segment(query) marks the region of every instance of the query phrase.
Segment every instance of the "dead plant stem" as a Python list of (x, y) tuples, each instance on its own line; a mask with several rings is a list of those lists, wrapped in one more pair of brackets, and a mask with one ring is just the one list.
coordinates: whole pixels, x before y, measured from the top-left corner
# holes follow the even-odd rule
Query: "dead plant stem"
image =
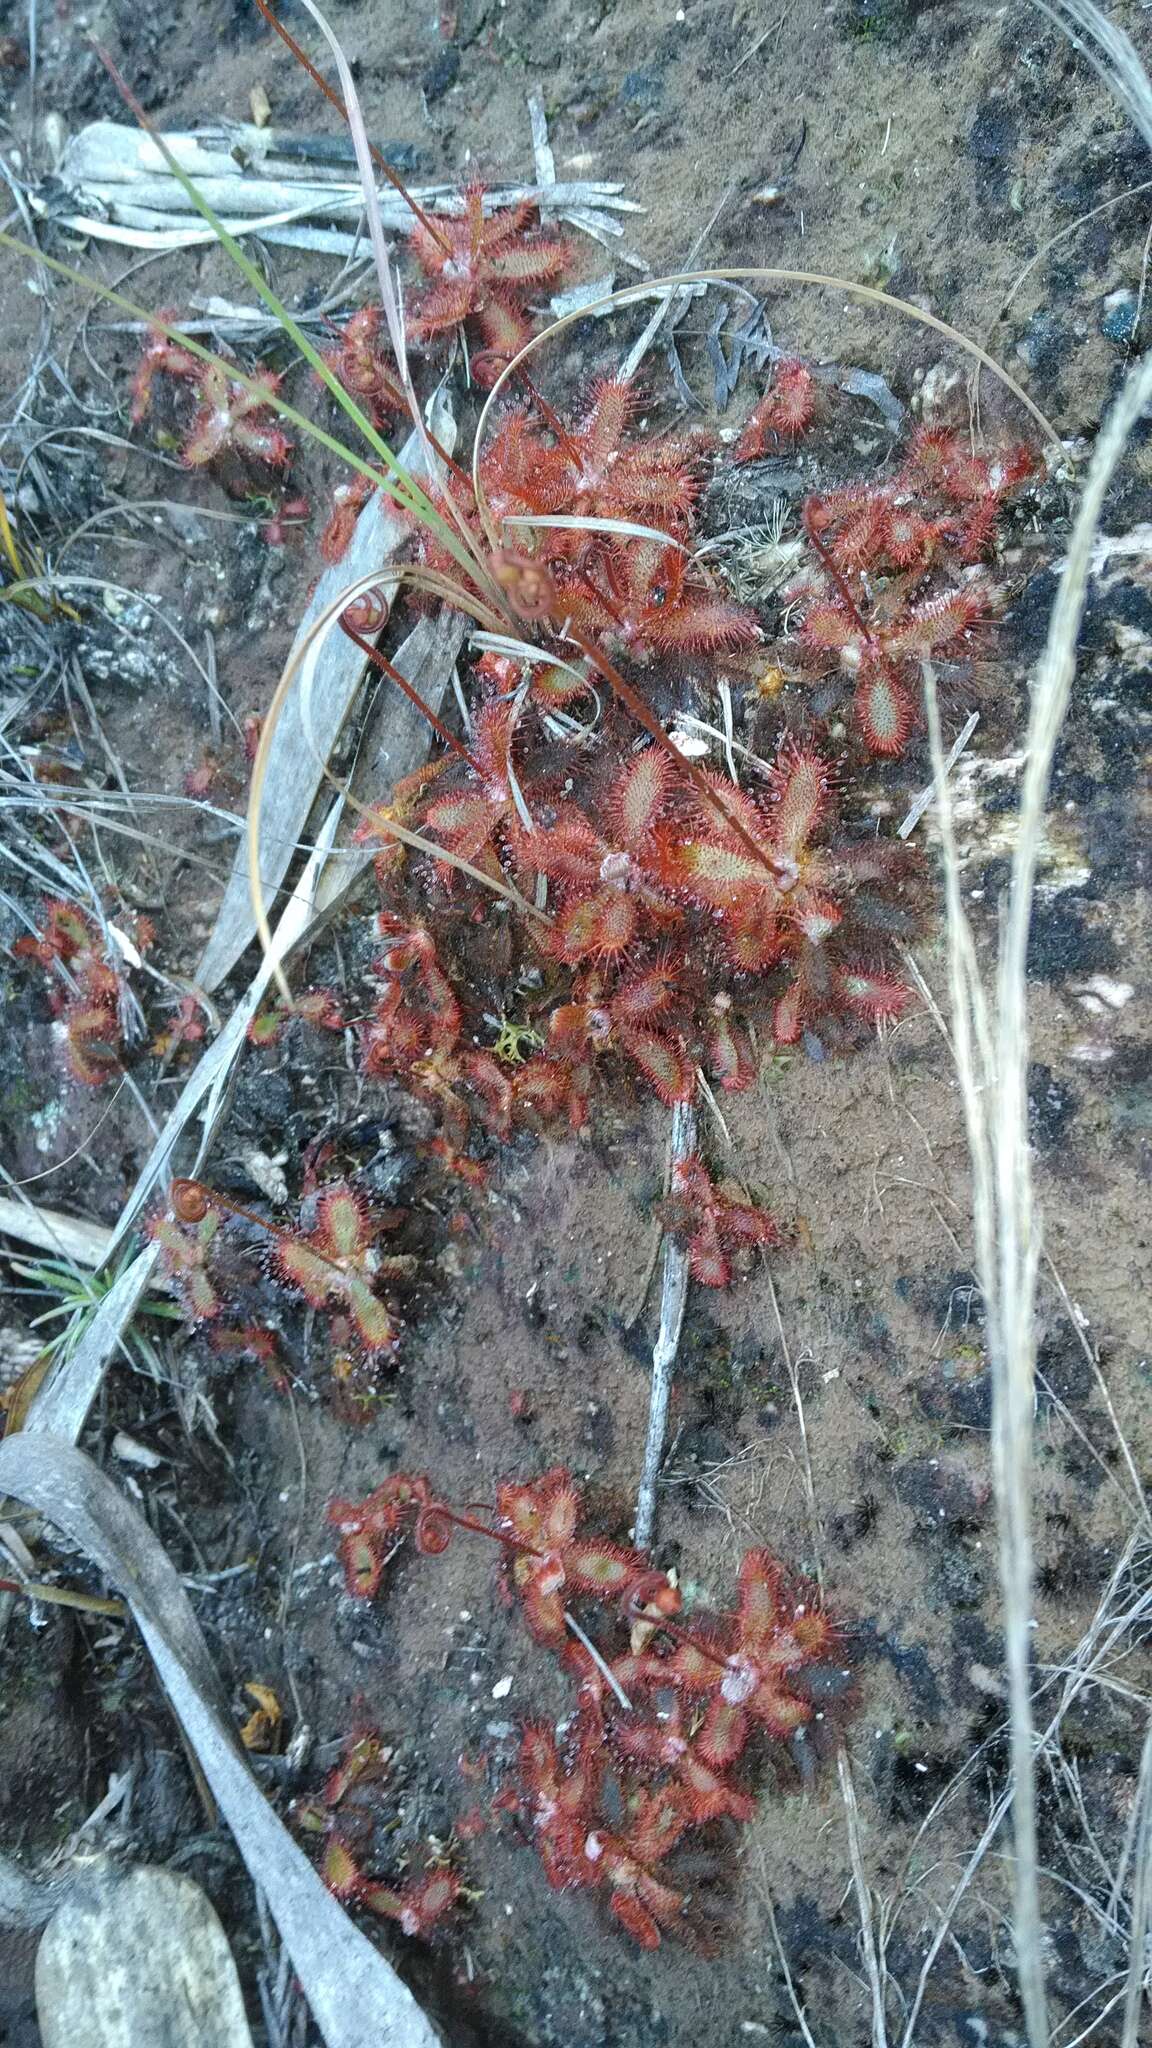
[[(654, 1537), (657, 1483), (664, 1450), (671, 1385), (688, 1296), (689, 1270), (687, 1253), (670, 1233), (665, 1238), (660, 1324), (654, 1352), (648, 1428), (635, 1518), (634, 1541), (638, 1549), (651, 1549)], [(674, 1106), (669, 1150), (672, 1165), (687, 1159), (696, 1148), (696, 1118), (691, 1106), (685, 1103)]]

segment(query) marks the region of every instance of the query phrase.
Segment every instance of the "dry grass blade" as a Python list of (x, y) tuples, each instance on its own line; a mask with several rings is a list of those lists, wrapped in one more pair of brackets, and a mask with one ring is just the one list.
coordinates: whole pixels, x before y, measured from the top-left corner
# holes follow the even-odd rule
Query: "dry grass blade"
[(1009, 1807), (1009, 1799), (1006, 1793), (994, 1805), (980, 1838), (972, 1852), (951, 1894), (925, 1955), (899, 2048), (916, 2048), (916, 2028), (929, 1981), (937, 1959), (949, 1936), (954, 1915), (1002, 1825)]
[(1093, 545), (1105, 497), (1132, 428), (1152, 398), (1152, 359), (1132, 372), (1101, 432), (1084, 487), (1032, 697), (1018, 832), (993, 1003), (984, 989), (961, 894), (951, 806), (933, 675), (926, 669), (926, 692), (944, 857), (955, 1051), (972, 1161), (977, 1266), (985, 1298), (994, 1389), (993, 1462), (1000, 1523), (1000, 1554), (1011, 1721), (1017, 1965), (1031, 2048), (1044, 2048), (1048, 2035), (1041, 1943), (1036, 1830), (1035, 1737), (1031, 1699), (1030, 1622), (1032, 1600), (1031, 1481), (1036, 1335), (1035, 1310), (1041, 1233), (1034, 1205), (1027, 1121), (1028, 1042), (1026, 951), (1052, 761), (1070, 694)]
[(477, 632), (469, 636), (471, 645), (477, 649), (506, 655), (512, 659), (530, 665), (544, 666), (562, 671), (581, 683), (592, 694), (592, 687), (585, 672), (551, 652), (508, 634)]
[(501, 520), (502, 527), (514, 529), (555, 529), (608, 534), (615, 536), (656, 542), (663, 547), (687, 554), (688, 550), (684, 543), (663, 531), (646, 525), (621, 519), (584, 517), (569, 515), (504, 515)]
[(432, 451), (418, 401), (413, 390), (409, 372), (405, 329), (389, 254), (385, 241), (372, 161), (372, 153), (353, 76), (339, 39), (314, 0), (302, 0), (302, 4), (325, 38), (336, 63), (345, 112), (361, 184), (370, 243), (388, 331), (410, 413), (430, 474), (433, 470)]
[[(290, 706), (300, 741), (319, 777), (327, 780), (348, 806), (403, 843), (469, 876), (490, 893), (508, 901), (528, 917), (548, 923), (547, 915), (525, 899), (511, 884), (500, 882), (446, 847), (387, 818), (381, 810), (362, 803), (329, 767), (315, 731), (312, 710), (317, 670), (326, 643), (346, 609), (361, 596), (391, 594), (403, 579), (441, 594), (440, 579), (414, 569), (373, 569), (342, 589), (296, 643), (288, 659), (268, 709), (252, 772), (246, 831), (247, 874), (254, 928), (268, 959), (273, 946), (261, 867), (263, 798), (272, 754), (286, 708)], [(482, 618), (488, 617), (482, 605), (469, 599), (467, 593), (447, 584), (444, 589)], [(279, 958), (270, 965), (285, 1001), (292, 999)]]
[(1034, 4), (1081, 50), (1148, 144), (1152, 148), (1152, 97), (1146, 72), (1130, 39), (1089, 0), (1034, 0)]
[[(897, 829), (897, 837), (906, 840), (915, 829), (924, 813), (931, 804), (934, 793), (934, 784), (930, 783), (918, 793)], [(950, 747), (944, 766), (945, 775), (949, 774), (964, 751), (979, 723), (980, 715), (978, 711), (972, 711)]]
[(1044, 242), (1019, 272), (1002, 300), (984, 335), (985, 346), (999, 324), (1003, 322), (1028, 277), (1044, 262), (1053, 249), (1072, 236), (1081, 232), (1086, 225), (1110, 210), (1152, 190), (1152, 179), (1132, 186), (1111, 196), (1073, 221), (1065, 224)]
[(40, 1250), (82, 1266), (97, 1268), (105, 1261), (111, 1241), (111, 1233), (107, 1227), (35, 1205), (26, 1198), (22, 1201), (0, 1196), (0, 1234), (13, 1237)]
[(0, 1578), (0, 1586), (6, 1592), (13, 1592), (28, 1600), (58, 1606), (93, 1615), (118, 1619), (125, 1618), (127, 1610), (122, 1602), (109, 1600), (77, 1590), (42, 1581), (28, 1580), (20, 1582), (6, 1578)]
[[(285, 44), (313, 82), (351, 127), (351, 118), (348, 107), (312, 62), (307, 53), (281, 21), (268, 0), (255, 0), (259, 10), (269, 25)], [(368, 150), (372, 161), (434, 238), (439, 237), (435, 225), (411, 197), (407, 189), (380, 151), (369, 143)], [(450, 253), (450, 246), (440, 238), (445, 253)]]
[[(371, 813), (374, 804), (387, 804), (395, 782), (423, 758), (428, 744), (428, 724), (419, 709), (384, 682), (380, 693), (378, 714), (370, 711), (354, 779), (357, 795), (348, 799), (356, 810)], [(440, 712), (449, 691), (452, 673), (466, 634), (465, 624), (456, 613), (444, 608), (434, 617), (421, 617), (393, 656), (393, 666), (412, 683), (433, 712)], [(371, 865), (376, 853), (371, 845), (345, 845), (335, 850), (320, 880), (316, 897), (316, 927), (338, 909)]]
[(1126, 1490), (1130, 1507), (1144, 1527), (1145, 1534), (1152, 1537), (1152, 1511), (1141, 1475), (1131, 1448), (1123, 1431), (1110, 1388), (1103, 1372), (1097, 1348), (1088, 1341), (1083, 1320), (1069, 1294), (1063, 1279), (1049, 1254), (1044, 1252), (1044, 1263), (1065, 1309), (1069, 1322), (1092, 1373), (1131, 1483), (1130, 1491)]
[(762, 1895), (777, 1958), (798, 2028), (806, 2048), (817, 2048), (808, 2020), (805, 2007), (799, 1995), (780, 1934), (768, 1875), (766, 1859), (761, 1854), (760, 1867)]
[[(373, 258), (388, 331), (410, 417), (420, 444), (424, 465), (430, 477), (437, 473), (432, 444), (411, 378), (400, 292), (384, 236), (379, 196), (373, 171), (373, 156), (354, 79), (340, 41), (314, 0), (301, 0), (304, 7), (323, 34), (337, 66), (344, 111), (355, 154)], [(464, 513), (450, 494), (443, 500), (443, 511), (455, 527), (466, 552), (478, 553)], [(435, 227), (414, 204), (413, 211), (435, 235)], [(485, 561), (477, 554), (477, 572), (484, 577)], [(392, 182), (403, 190), (391, 171)], [(316, 76), (306, 57), (307, 68)]]
[[(1029, 1626), (1032, 1590), (1031, 1493), (1035, 1336), (1032, 1320), (1036, 1275), (1026, 1123), (1023, 1131), (1004, 1128), (1008, 1105), (1000, 1103), (998, 1057), (1002, 1042), (984, 990), (961, 893), (950, 790), (945, 767), (934, 675), (925, 663), (926, 702), (944, 856), (954, 1053), (964, 1107), (972, 1174), (977, 1273), (984, 1293), (993, 1381), (993, 1469), (1000, 1528), (999, 1554), (1011, 1715), (1012, 1811), (1015, 1839), (1015, 1928), (1018, 1975), (1031, 2048), (1046, 2048), (1048, 2026), (1041, 1947), (1036, 1828), (1035, 1741), (1031, 1699)], [(1024, 1210), (1005, 1222), (999, 1212), (1000, 1191), (1009, 1180)], [(1008, 1261), (1008, 1303), (1000, 1292)]]
[(144, 1519), (87, 1457), (65, 1441), (17, 1436), (0, 1444), (0, 1488), (45, 1517), (125, 1593), (161, 1681), (255, 1883), (263, 1891), (327, 2048), (363, 2048), (367, 2040), (387, 2042), (390, 2048), (437, 2048), (438, 2035), (410, 1992), (381, 1954), (357, 1931), (264, 1798), (235, 1742), (230, 1709), (180, 1578)]
[(1152, 2001), (1152, 1958), (1149, 1954), (1149, 1930), (1152, 1923), (1152, 1723), (1150, 1719), (1143, 1746), (1134, 1814), (1134, 1870), (1129, 1968), (1125, 1991), (1124, 2027), (1120, 2048), (1137, 2048), (1142, 2005)]
[[(252, 236), (340, 260), (362, 253), (362, 238), (352, 227), (364, 204), (359, 181), (332, 164), (330, 138), (323, 136), (313, 157), (308, 155), (309, 137), (232, 122), (227, 126), (198, 126), (194, 133), (166, 129), (163, 140), (181, 168), (194, 177), (233, 237)], [(96, 120), (71, 137), (51, 179), (30, 193), (32, 212), (58, 220), (74, 234), (114, 244), (153, 251), (210, 245), (214, 237), (169, 170), (159, 149), (135, 128), (109, 120)], [(552, 184), (491, 186), (486, 204), (499, 211), (527, 201), (539, 207), (543, 219), (566, 221), (603, 244), (625, 232), (619, 216), (645, 210), (623, 196), (618, 182), (575, 180)], [(458, 210), (458, 186), (442, 183), (378, 194), (385, 231), (405, 233), (415, 204), (430, 222)], [(243, 171), (232, 151), (244, 155)]]
[[(861, 1821), (852, 1760), (843, 1738), (837, 1747), (837, 1770), (847, 1838), (852, 1885), (860, 1927), (860, 1952), (868, 1982), (870, 1999), (870, 2029), (872, 2048), (888, 2048), (886, 2005), (887, 1973), (884, 1946), (878, 1938), (878, 1915), (864, 1859)], [(774, 1281), (768, 1270), (767, 1284), (799, 1429), (805, 1500), (811, 1535), (814, 1575), (822, 1596), (825, 1590), (822, 1530), (806, 1415), (796, 1358), (789, 1343)]]
[(859, 1810), (851, 1761), (845, 1746), (841, 1744), (837, 1754), (838, 1779), (845, 1813), (851, 1871), (861, 1930), (861, 1949), (870, 1990), (872, 2048), (887, 2048), (888, 2041), (882, 1968), (882, 1954), (876, 1939), (875, 1908), (863, 1858)]

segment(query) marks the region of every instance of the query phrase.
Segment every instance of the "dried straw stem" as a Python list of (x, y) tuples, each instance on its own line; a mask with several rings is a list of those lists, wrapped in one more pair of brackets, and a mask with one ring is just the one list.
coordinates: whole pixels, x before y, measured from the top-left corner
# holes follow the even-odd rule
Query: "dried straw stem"
[[(634, 1541), (637, 1549), (650, 1549), (654, 1538), (657, 1481), (664, 1451), (671, 1384), (688, 1296), (689, 1270), (687, 1254), (670, 1234), (665, 1237), (659, 1332), (654, 1350), (648, 1429), (634, 1525)], [(696, 1118), (691, 1106), (682, 1102), (674, 1107), (670, 1145), (671, 1164), (682, 1162), (696, 1149)]]
[(1031, 2048), (1046, 2048), (1048, 2033), (1038, 1881), (1034, 1731), (1030, 1677), (1030, 1622), (1033, 1569), (1031, 1530), (1032, 1442), (1036, 1346), (1035, 1314), (1040, 1241), (1027, 1128), (1028, 1037), (1026, 951), (1053, 757), (1069, 700), (1092, 550), (1104, 499), (1132, 428), (1152, 397), (1152, 360), (1135, 368), (1102, 430), (1085, 483), (1031, 703), (1019, 824), (993, 993), (984, 987), (963, 902), (934, 678), (925, 664), (926, 695), (945, 867), (954, 1053), (964, 1106), (972, 1168), (977, 1267), (985, 1299), (993, 1388), (993, 1474), (997, 1500), (1011, 1731), (1017, 1969)]

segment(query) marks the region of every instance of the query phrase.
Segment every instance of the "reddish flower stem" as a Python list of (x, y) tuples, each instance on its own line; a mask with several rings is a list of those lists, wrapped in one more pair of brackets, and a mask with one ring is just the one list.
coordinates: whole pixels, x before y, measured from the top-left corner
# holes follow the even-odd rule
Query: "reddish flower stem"
[(476, 759), (443, 723), (415, 688), (391, 661), (353, 626), (348, 623), (347, 612), (340, 617), (341, 628), (375, 668), (394, 682), (421, 713), (436, 733), (458, 757), (466, 763), (481, 778), (483, 771)]
[(209, 1208), (213, 1207), (257, 1227), (287, 1245), (295, 1247), (304, 1242), (309, 1253), (343, 1277), (344, 1268), (326, 1255), (310, 1242), (225, 1197), (199, 1180), (192, 1178), (176, 1178), (170, 1184), (170, 1202), (178, 1220), (191, 1223), (200, 1221)]
[(545, 1554), (534, 1549), (518, 1538), (496, 1529), (470, 1516), (457, 1512), (440, 1501), (429, 1501), (423, 1509), (423, 1513), (439, 1516), (458, 1527), (484, 1536), (517, 1553), (542, 1560)]
[(578, 445), (535, 385), (527, 370), (521, 366), (519, 375), (546, 424), (574, 465), (579, 466), (580, 454)]
[[(257, 0), (257, 6), (268, 24), (283, 40), (295, 58), (326, 98), (347, 122), (347, 112), (343, 99), (327, 82), (299, 43), (279, 19), (266, 0)], [(453, 254), (450, 243), (409, 192), (399, 177), (380, 152), (369, 142), (369, 149), (375, 163), (406, 203), (421, 224), (448, 257)]]

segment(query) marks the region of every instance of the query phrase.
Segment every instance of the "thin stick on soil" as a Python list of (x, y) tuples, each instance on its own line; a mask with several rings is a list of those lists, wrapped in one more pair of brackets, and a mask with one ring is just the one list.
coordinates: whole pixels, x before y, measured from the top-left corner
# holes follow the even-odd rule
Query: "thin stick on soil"
[(797, 1419), (801, 1443), (805, 1498), (808, 1513), (814, 1575), (822, 1593), (824, 1589), (822, 1533), (817, 1501), (805, 1410), (796, 1365), (787, 1339), (773, 1277), (765, 1262), (768, 1292), (772, 1304), (776, 1325)]
[(1008, 1812), (1009, 1798), (1005, 1792), (994, 1805), (984, 1829), (957, 1882), (943, 1911), (922, 1963), (908, 2017), (899, 2048), (915, 2048), (916, 2029), (928, 1982), (938, 1956), (948, 1937), (954, 1915), (985, 1857)]
[[(689, 1266), (686, 1251), (668, 1234), (664, 1244), (660, 1323), (654, 1353), (648, 1430), (635, 1519), (634, 1538), (637, 1549), (651, 1549), (654, 1537), (656, 1486), (664, 1450), (672, 1375), (679, 1345), (688, 1296)], [(696, 1147), (696, 1122), (694, 1110), (687, 1103), (674, 1106), (670, 1142), (670, 1158), (673, 1166), (689, 1157)]]
[(590, 1657), (621, 1706), (630, 1713), (633, 1709), (633, 1703), (623, 1689), (619, 1681), (593, 1642), (569, 1610), (564, 1610), (565, 1625)]
[(1152, 1535), (1152, 1513), (1131, 1448), (1124, 1435), (1108, 1384), (1101, 1367), (1097, 1350), (1087, 1339), (1083, 1322), (1063, 1280), (1049, 1253), (1044, 1251), (1043, 1261), (1064, 1305), (1070, 1324), (1093, 1374), (1135, 1492), (1135, 1507), (1148, 1535)]
[[(883, 1944), (877, 1940), (876, 1904), (869, 1884), (863, 1854), (862, 1835), (852, 1762), (845, 1742), (841, 1738), (837, 1751), (837, 1768), (844, 1813), (852, 1881), (860, 1926), (860, 1949), (870, 1989), (872, 2048), (888, 2048), (885, 1994), (887, 1975)], [(813, 1560), (813, 1573), (820, 1591), (824, 1592), (823, 1540), (807, 1424), (797, 1365), (788, 1341), (773, 1277), (768, 1271), (767, 1284), (800, 1433), (803, 1475)]]
[(761, 1853), (760, 1862), (763, 1899), (778, 1961), (795, 2017), (806, 2048), (817, 2048), (808, 2022), (805, 2007), (798, 1993), (778, 1927), (773, 1899), (767, 1873), (766, 1858)]
[(876, 1940), (873, 1900), (863, 1859), (858, 1805), (851, 1762), (846, 1746), (842, 1742), (837, 1753), (838, 1778), (845, 1812), (851, 1869), (860, 1925), (862, 1953), (871, 1993), (871, 2035), (873, 2048), (888, 2048), (888, 2043), (881, 1953)]

